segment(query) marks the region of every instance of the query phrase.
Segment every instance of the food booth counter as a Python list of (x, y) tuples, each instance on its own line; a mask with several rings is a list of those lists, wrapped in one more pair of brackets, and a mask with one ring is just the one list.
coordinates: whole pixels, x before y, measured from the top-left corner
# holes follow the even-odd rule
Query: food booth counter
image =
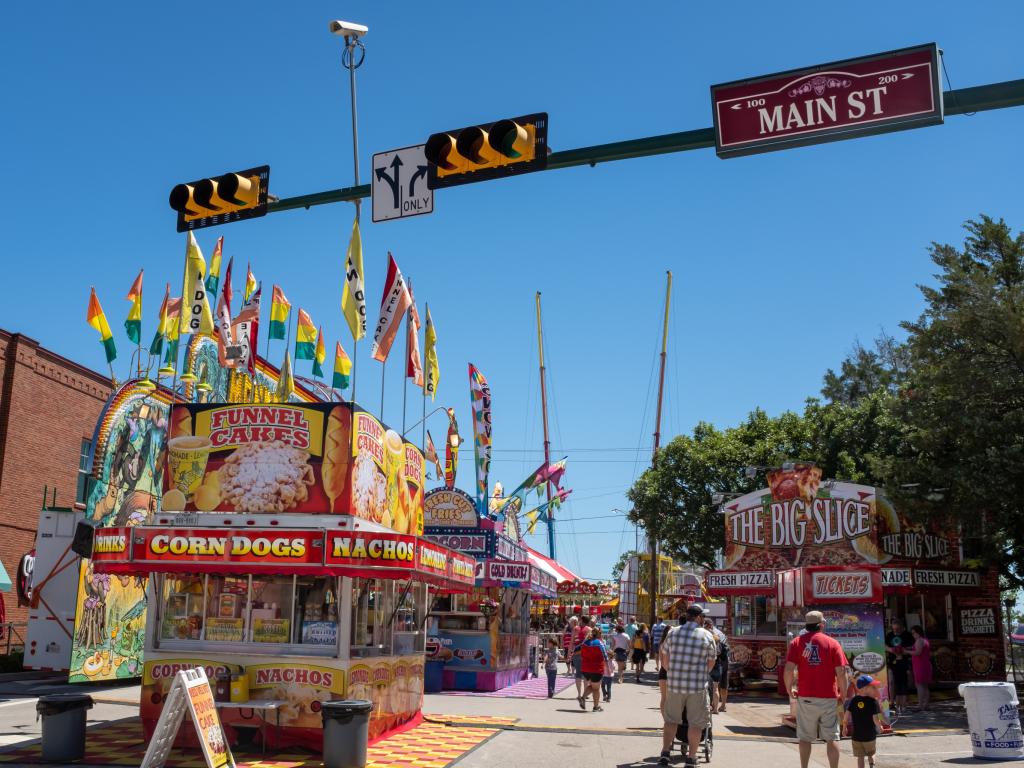
[(532, 597), (550, 598), (555, 595), (555, 579), (531, 563), (523, 546), (501, 531), (500, 521), (478, 517), (473, 499), (457, 489), (440, 488), (427, 494), (424, 500), (425, 535), (432, 540), (476, 559), (475, 588), (470, 592), (441, 597), (434, 601), (428, 621), (428, 660), (443, 662), (442, 689), (495, 691), (523, 680), (536, 673), (539, 635), (531, 630), (530, 605)]
[[(836, 601), (812, 595), (804, 605), (781, 598), (779, 589), (796, 590), (795, 585), (780, 580), (796, 568), (802, 576), (787, 575), (786, 579), (804, 578), (821, 567), (841, 573), (848, 570), (878, 573), (881, 591), (858, 603), (872, 606), (872, 617), (861, 616), (858, 623), (879, 623), (886, 629), (892, 617), (900, 618), (909, 627), (920, 623), (931, 645), (935, 681), (1003, 680), (1004, 659), (997, 574), (966, 567), (959, 536), (937, 523), (920, 523), (898, 513), (880, 488), (838, 481), (822, 481), (816, 467), (798, 464), (792, 469), (769, 473), (769, 487), (726, 502), (722, 510), (726, 529), (723, 569), (705, 574), (705, 586), (710, 594), (727, 598), (728, 616), (724, 629), (730, 637), (731, 658), (746, 680), (761, 679), (775, 684), (781, 678), (788, 641), (803, 627), (803, 609), (827, 607)], [(852, 611), (841, 611), (832, 617), (838, 634), (851, 622)]]
[(229, 738), (236, 741), (244, 730), (255, 729), (274, 747), (295, 743), (318, 749), (321, 743), (321, 701), (362, 698), (373, 702), (370, 729), (371, 740), (418, 717), (422, 705), (426, 614), (429, 591), (451, 592), (473, 588), (474, 559), (415, 536), (397, 533), (359, 518), (306, 515), (158, 515), (152, 525), (96, 530), (92, 556), (95, 572), (151, 578), (140, 716), (149, 739), (177, 670), (202, 665), (213, 682), (230, 675), (231, 681), (216, 684), (222, 719)]

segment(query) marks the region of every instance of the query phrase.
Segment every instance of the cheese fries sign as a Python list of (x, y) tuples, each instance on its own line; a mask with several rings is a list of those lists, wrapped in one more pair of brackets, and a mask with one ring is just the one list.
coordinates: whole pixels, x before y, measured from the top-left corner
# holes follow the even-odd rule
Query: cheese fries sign
[(419, 449), (363, 411), (347, 403), (219, 404), (180, 404), (171, 409), (167, 457), (168, 471), (164, 473), (163, 512), (316, 513), (351, 514), (369, 519), (403, 533), (419, 534), (422, 530), (423, 458)]
[(957, 563), (957, 548), (946, 534), (912, 522), (897, 513), (889, 500), (875, 487), (843, 482), (822, 482), (820, 470), (809, 464), (797, 464), (789, 468), (768, 473), (769, 487), (732, 500), (723, 508), (726, 527), (724, 569), (732, 571), (769, 571), (795, 567), (870, 564), (883, 565), (892, 561), (911, 561), (950, 565)]

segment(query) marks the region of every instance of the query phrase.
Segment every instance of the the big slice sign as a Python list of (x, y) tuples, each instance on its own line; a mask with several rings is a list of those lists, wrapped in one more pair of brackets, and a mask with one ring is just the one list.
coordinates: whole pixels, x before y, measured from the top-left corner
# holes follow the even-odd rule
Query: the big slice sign
[(943, 102), (938, 69), (938, 47), (933, 43), (921, 46), (718, 85), (711, 88), (717, 152), (720, 157), (730, 157), (941, 123), (943, 119)]

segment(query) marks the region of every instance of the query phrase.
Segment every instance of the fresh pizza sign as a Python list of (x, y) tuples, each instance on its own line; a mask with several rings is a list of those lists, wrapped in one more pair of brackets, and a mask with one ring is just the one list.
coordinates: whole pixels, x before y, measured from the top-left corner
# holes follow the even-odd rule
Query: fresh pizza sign
[(713, 86), (711, 90), (717, 154), (724, 158), (943, 123), (943, 99), (939, 77), (939, 52), (936, 44), (931, 44)]

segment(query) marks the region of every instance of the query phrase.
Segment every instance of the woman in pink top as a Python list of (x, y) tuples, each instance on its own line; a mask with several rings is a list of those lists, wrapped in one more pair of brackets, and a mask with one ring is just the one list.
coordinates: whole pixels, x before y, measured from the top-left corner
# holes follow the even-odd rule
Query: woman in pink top
[(919, 625), (911, 626), (911, 632), (915, 640), (914, 644), (910, 652), (914, 679), (917, 691), (918, 703), (922, 710), (927, 710), (930, 699), (930, 691), (929, 687), (933, 675), (930, 654), (930, 643), (924, 635), (924, 629)]

